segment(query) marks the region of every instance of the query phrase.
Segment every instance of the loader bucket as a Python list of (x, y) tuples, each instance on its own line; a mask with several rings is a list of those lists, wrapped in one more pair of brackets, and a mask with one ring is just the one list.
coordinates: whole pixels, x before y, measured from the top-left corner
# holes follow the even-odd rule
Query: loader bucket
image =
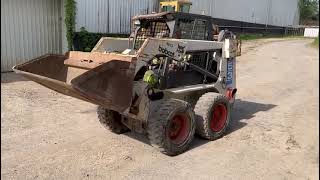
[(133, 80), (134, 80), (135, 61), (135, 57), (123, 57), (120, 55), (99, 54), (78, 52), (70, 52), (69, 55), (45, 55), (25, 63), (13, 67), (13, 70), (31, 80), (60, 93), (102, 106), (106, 108), (120, 112), (124, 112), (131, 104)]

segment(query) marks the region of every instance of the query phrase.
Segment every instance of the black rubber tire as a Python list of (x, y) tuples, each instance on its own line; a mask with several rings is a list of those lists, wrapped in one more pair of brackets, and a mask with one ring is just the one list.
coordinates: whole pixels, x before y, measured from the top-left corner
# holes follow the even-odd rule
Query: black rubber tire
[[(195, 121), (193, 109), (189, 103), (181, 100), (175, 99), (167, 99), (160, 102), (159, 106), (153, 114), (148, 120), (147, 129), (148, 137), (152, 146), (156, 148), (161, 152), (165, 154), (170, 156), (174, 156), (182, 153), (186, 151), (190, 144), (193, 139), (195, 131)], [(186, 137), (181, 144), (177, 144), (172, 142), (169, 137), (168, 132), (169, 127), (171, 120), (178, 114), (182, 114), (186, 116), (188, 120), (190, 127), (188, 128)]]
[(129, 131), (129, 128), (124, 125), (121, 121), (121, 114), (118, 113), (118, 112), (106, 109), (104, 107), (100, 106), (98, 106), (97, 111), (99, 121), (104, 127), (112, 132), (117, 134), (121, 134)]
[[(203, 138), (210, 140), (214, 140), (219, 138), (223, 135), (229, 124), (230, 118), (230, 105), (228, 100), (227, 97), (221, 94), (210, 92), (203, 94), (199, 99), (194, 109), (196, 122), (196, 133)], [(220, 131), (216, 132), (214, 131), (210, 128), (210, 124), (212, 115), (212, 109), (215, 105), (221, 103), (226, 107), (227, 111), (226, 122), (225, 122), (223, 127)]]

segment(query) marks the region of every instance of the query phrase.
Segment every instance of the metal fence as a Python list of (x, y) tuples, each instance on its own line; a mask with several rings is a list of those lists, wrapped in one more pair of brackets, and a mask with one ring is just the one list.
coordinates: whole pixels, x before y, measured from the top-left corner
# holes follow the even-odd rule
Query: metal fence
[(305, 28), (303, 27), (287, 27), (286, 26), (284, 35), (289, 36), (303, 36), (304, 34)]
[[(275, 27), (271, 28), (267, 27), (264, 28), (260, 27), (250, 27), (224, 26), (219, 27), (222, 29), (227, 29), (238, 34), (266, 34), (273, 35), (292, 36), (303, 36), (308, 37), (308, 35), (304, 35), (306, 34), (306, 29), (305, 27)], [(308, 34), (313, 33), (314, 34), (319, 32), (312, 31), (312, 32), (307, 33)], [(311, 37), (317, 37), (314, 35), (309, 35), (310, 38)]]
[(218, 25), (220, 29), (220, 30), (225, 29), (227, 29), (238, 34), (269, 34), (273, 35), (294, 36), (303, 36), (306, 27), (304, 26), (289, 26), (287, 27), (273, 26), (261, 24), (238, 21), (223, 19), (216, 18), (212, 18), (214, 23)]

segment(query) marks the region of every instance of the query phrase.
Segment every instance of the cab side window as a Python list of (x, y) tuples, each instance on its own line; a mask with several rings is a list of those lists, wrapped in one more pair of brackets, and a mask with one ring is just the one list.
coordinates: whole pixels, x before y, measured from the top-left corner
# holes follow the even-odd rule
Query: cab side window
[(176, 38), (186, 39), (203, 40), (207, 40), (208, 38), (208, 33), (207, 24), (206, 20), (198, 19), (193, 20), (185, 19), (179, 19), (176, 28)]
[(206, 40), (208, 39), (207, 26), (206, 22), (205, 20), (197, 19), (195, 22), (194, 31), (193, 29), (192, 39), (202, 40)]
[(177, 38), (186, 39), (191, 39), (192, 35), (192, 31), (194, 23), (194, 20), (180, 19), (177, 26), (177, 32), (180, 37)]

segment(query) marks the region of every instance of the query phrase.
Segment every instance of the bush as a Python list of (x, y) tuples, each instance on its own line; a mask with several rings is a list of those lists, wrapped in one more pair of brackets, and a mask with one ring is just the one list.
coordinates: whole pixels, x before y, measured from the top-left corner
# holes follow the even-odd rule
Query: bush
[(121, 37), (126, 38), (130, 36), (127, 34), (112, 34), (98, 33), (94, 33), (88, 32), (84, 27), (80, 27), (80, 32), (76, 32), (75, 31), (73, 40), (74, 50), (79, 51), (90, 52), (101, 38), (104, 37)]

